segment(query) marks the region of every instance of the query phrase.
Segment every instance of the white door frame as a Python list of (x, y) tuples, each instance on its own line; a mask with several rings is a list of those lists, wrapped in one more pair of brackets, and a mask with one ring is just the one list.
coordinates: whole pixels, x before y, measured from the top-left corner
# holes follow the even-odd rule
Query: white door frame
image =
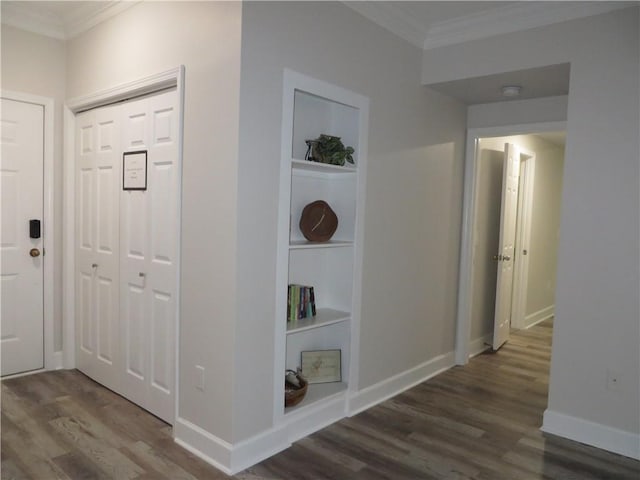
[(468, 362), (470, 349), (471, 308), (473, 288), (474, 236), (474, 223), (477, 211), (477, 182), (478, 170), (476, 166), (476, 159), (477, 145), (480, 138), (518, 135), (557, 131), (566, 131), (567, 121), (561, 121), (477, 128), (471, 128), (467, 129), (465, 164), (464, 191), (460, 261), (460, 267), (458, 283), (458, 294), (456, 324), (455, 355), (455, 363), (462, 366)]
[[(64, 218), (63, 256), (64, 260), (63, 287), (63, 314), (65, 319), (63, 331), (64, 349), (64, 368), (75, 368), (75, 345), (76, 341), (75, 327), (75, 221), (73, 213), (75, 209), (75, 160), (74, 149), (75, 115), (79, 112), (175, 87), (178, 95), (178, 117), (179, 121), (178, 148), (179, 165), (182, 165), (183, 139), (183, 124), (185, 72), (184, 65), (175, 68), (92, 94), (68, 100), (64, 108), (64, 197), (63, 208), (65, 213)], [(178, 378), (180, 307), (181, 296), (180, 291), (180, 234), (178, 234), (178, 280), (176, 302), (176, 324), (175, 381), (176, 395), (175, 418), (178, 418), (179, 378)], [(182, 184), (181, 168), (178, 174), (178, 185)], [(181, 187), (178, 192), (180, 198), (178, 208), (181, 209)], [(177, 228), (181, 230), (180, 220)]]
[(54, 167), (54, 110), (55, 102), (52, 98), (33, 95), (3, 89), (0, 96), (6, 99), (43, 106), (44, 114), (44, 147), (43, 170), (43, 229), (42, 233), (43, 243), (43, 288), (44, 370), (50, 370), (62, 368), (62, 351), (55, 351), (54, 326), (55, 319), (54, 310), (54, 294), (53, 289), (54, 283), (55, 247), (53, 230), (54, 222), (54, 183), (53, 179)]

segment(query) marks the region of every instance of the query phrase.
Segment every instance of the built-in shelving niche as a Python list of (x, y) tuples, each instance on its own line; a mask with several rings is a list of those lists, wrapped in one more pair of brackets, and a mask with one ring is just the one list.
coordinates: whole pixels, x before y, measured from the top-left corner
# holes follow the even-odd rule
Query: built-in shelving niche
[[(364, 174), (368, 117), (368, 99), (336, 86), (289, 71), (284, 71), (283, 124), (279, 218), (277, 286), (274, 393), (274, 424), (287, 424), (291, 442), (345, 415), (349, 385), (358, 371), (354, 361), (357, 355), (361, 266), (362, 223), (364, 191)], [(341, 382), (310, 385), (304, 401), (295, 407), (285, 408), (283, 394), (284, 370), (300, 366), (300, 352), (307, 350), (324, 350), (341, 349)], [(325, 200), (338, 215), (338, 229), (329, 242), (313, 243), (306, 240), (300, 231), (299, 222), (303, 207), (316, 200)], [(304, 140), (317, 138), (321, 133), (340, 137), (345, 145), (354, 147), (354, 165), (337, 166), (305, 161), (307, 146)], [(287, 286), (294, 283), (314, 286), (317, 312), (316, 317), (290, 322), (286, 321)]]

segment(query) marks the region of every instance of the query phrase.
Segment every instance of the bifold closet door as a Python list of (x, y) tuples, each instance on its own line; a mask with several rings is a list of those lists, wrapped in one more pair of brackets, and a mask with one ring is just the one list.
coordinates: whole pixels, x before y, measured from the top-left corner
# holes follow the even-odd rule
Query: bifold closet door
[[(76, 251), (77, 366), (84, 373), (166, 421), (173, 424), (175, 412), (175, 362), (176, 354), (179, 214), (179, 170), (177, 94), (174, 90), (115, 105), (99, 108), (76, 116)], [(125, 190), (126, 169), (123, 162), (124, 152), (137, 152), (146, 157), (146, 165), (141, 171), (146, 177), (146, 190)]]
[(96, 110), (85, 112), (76, 116), (76, 277), (76, 339), (77, 365), (79, 369), (97, 381), (116, 391), (120, 391), (119, 312), (119, 191), (121, 172), (121, 159), (119, 143), (119, 107), (109, 106)]
[(171, 424), (174, 418), (175, 380), (177, 261), (177, 241), (179, 233), (178, 199), (179, 195), (177, 94), (175, 90), (122, 104), (122, 152), (147, 152), (147, 190), (122, 190), (120, 203), (121, 293), (121, 343), (124, 366), (124, 388), (130, 399)]

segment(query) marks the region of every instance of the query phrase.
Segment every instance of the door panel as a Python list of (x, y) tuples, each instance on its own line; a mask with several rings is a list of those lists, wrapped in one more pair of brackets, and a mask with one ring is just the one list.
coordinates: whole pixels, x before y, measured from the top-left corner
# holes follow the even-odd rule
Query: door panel
[(76, 229), (79, 240), (76, 253), (77, 303), (77, 320), (76, 324), (80, 326), (77, 353), (78, 368), (99, 382), (120, 393), (121, 385), (118, 373), (121, 364), (118, 352), (119, 292), (119, 247), (117, 223), (118, 219), (118, 198), (121, 170), (118, 137), (118, 106), (111, 106), (80, 114), (75, 118), (79, 140), (76, 151), (77, 191), (81, 202), (76, 209)]
[[(31, 239), (29, 235), (29, 219), (43, 219), (44, 106), (6, 99), (2, 99), (0, 128), (1, 136), (1, 153), (0, 176), (1, 197), (0, 262), (2, 267), (0, 285), (2, 302), (0, 339), (2, 376), (43, 368), (44, 364), (43, 295), (43, 238)], [(38, 249), (40, 256), (32, 257), (29, 252), (33, 248)], [(47, 226), (41, 225), (41, 233)]]
[(152, 300), (151, 333), (152, 342), (151, 345), (152, 370), (151, 375), (151, 383), (154, 388), (161, 390), (163, 394), (171, 394), (172, 384), (171, 378), (173, 370), (171, 362), (171, 356), (166, 354), (171, 350), (173, 344), (172, 339), (174, 335), (174, 325), (172, 320), (174, 316), (173, 304), (171, 295), (166, 293), (154, 291)]
[(93, 281), (92, 276), (84, 272), (80, 272), (79, 275), (80, 276), (77, 294), (80, 300), (79, 320), (80, 336), (80, 341), (79, 345), (81, 350), (88, 355), (92, 355), (94, 350), (93, 342), (92, 325), (93, 286)]
[(493, 341), (492, 346), (495, 351), (508, 340), (511, 322), (511, 304), (513, 285), (513, 271), (516, 231), (516, 221), (518, 194), (520, 157), (520, 150), (513, 144), (505, 144), (505, 154), (503, 174), (501, 214), (500, 227), (497, 282)]
[(175, 116), (177, 96), (173, 91), (123, 104), (123, 151), (147, 150), (147, 191), (123, 191), (121, 197), (121, 249), (124, 254), (121, 260), (123, 288), (130, 290), (130, 303), (133, 291), (137, 293), (136, 305), (143, 313), (139, 320), (125, 311), (122, 317), (125, 322), (134, 322), (127, 327), (128, 345), (135, 346), (138, 332), (146, 341), (139, 347), (146, 353), (142, 359), (132, 351), (129, 358), (136, 361), (136, 369), (125, 376), (126, 388), (142, 399), (141, 404), (151, 412), (171, 423), (174, 416), (175, 339), (177, 315), (175, 297), (177, 286), (178, 191), (178, 120)]

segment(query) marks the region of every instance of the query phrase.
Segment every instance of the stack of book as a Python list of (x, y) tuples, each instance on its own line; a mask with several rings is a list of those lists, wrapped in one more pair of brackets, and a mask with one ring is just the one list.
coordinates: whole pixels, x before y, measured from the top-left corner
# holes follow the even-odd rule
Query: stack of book
[(300, 319), (315, 316), (316, 312), (314, 288), (311, 286), (292, 284), (288, 286), (287, 311), (287, 322), (294, 322)]

